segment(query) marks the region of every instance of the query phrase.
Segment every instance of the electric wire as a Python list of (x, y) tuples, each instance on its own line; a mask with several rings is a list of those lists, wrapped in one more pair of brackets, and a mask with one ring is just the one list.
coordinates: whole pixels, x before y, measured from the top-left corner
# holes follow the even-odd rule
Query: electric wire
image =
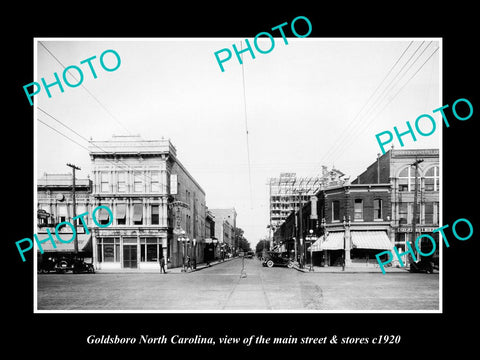
[(243, 91), (244, 107), (245, 129), (246, 139), (247, 155), (248, 167), (249, 183), (250, 197), (251, 209), (253, 209), (253, 202), (251, 173), (250, 151), (249, 142), (249, 133), (248, 128), (246, 95), (246, 91), (245, 78), (243, 58), (243, 48), (242, 41), (240, 41), (241, 52), (242, 64), (242, 75)]
[[(356, 134), (358, 139), (358, 136), (362, 134), (368, 127), (385, 109), (398, 95), (402, 90), (413, 78), (438, 50), (439, 48), (438, 46), (428, 57), (422, 64), (415, 72), (398, 90), (384, 105), (375, 115), (371, 117), (369, 121), (365, 124), (365, 126), (361, 131), (361, 132)], [(339, 158), (345, 152), (347, 148), (343, 146), (339, 151), (337, 155)], [(420, 57), (417, 57), (417, 61), (418, 59)]]
[[(427, 60), (419, 67), (413, 76), (409, 78), (399, 90), (392, 96), (378, 113), (367, 122), (362, 121), (350, 130), (350, 138), (345, 137), (342, 141), (337, 142), (330, 150), (329, 153), (324, 156), (323, 159), (330, 159), (334, 153), (337, 159), (339, 155), (344, 153), (346, 149), (345, 141), (351, 141), (357, 138), (359, 134), (363, 133), (368, 126), (390, 103), (424, 65), (433, 54), (431, 54)], [(414, 52), (403, 65), (394, 77), (384, 89), (376, 100), (371, 105), (367, 112), (360, 117), (365, 119), (369, 113), (374, 109), (377, 109), (385, 99), (384, 93), (390, 95), (395, 87), (399, 85), (400, 80), (406, 75), (411, 68), (418, 60), (420, 58), (431, 43), (427, 45), (419, 55), (411, 62), (412, 59), (424, 43), (423, 41), (416, 49)], [(395, 63), (394, 65), (398, 64), (399, 60), (405, 54), (405, 50), (399, 59)], [(402, 72), (409, 63), (408, 69)], [(392, 86), (391, 86), (394, 80), (398, 81)]]
[[(55, 121), (71, 131), (92, 146), (97, 148), (107, 155), (113, 155), (114, 153), (106, 150), (95, 144), (91, 142), (86, 138), (58, 119), (41, 108), (36, 107), (41, 111)], [(143, 180), (146, 179), (155, 180), (144, 172), (143, 177), (138, 176), (140, 175), (135, 175), (135, 172), (139, 170), (134, 168), (128, 164), (120, 160), (116, 162), (106, 159), (104, 160), (108, 162), (123, 170), (131, 170), (133, 177), (139, 178)], [(66, 135), (62, 133), (58, 130), (49, 125), (37, 118), (41, 123), (47, 126), (68, 139), (90, 152), (90, 149), (80, 144)], [(117, 163), (118, 162), (122, 164), (125, 167), (123, 168)]]
[[(391, 85), (397, 78), (401, 73), (406, 66), (421, 47), (424, 42), (422, 42), (414, 51), (392, 78), (380, 93), (375, 101), (371, 103), (368, 109), (360, 118), (360, 120), (364, 118), (383, 101), (384, 95), (391, 91)], [(342, 141), (336, 142), (332, 148), (328, 156), (325, 156), (326, 159), (331, 159), (333, 155), (338, 156), (338, 152), (346, 146), (346, 142), (350, 142), (351, 138), (355, 138), (355, 134), (359, 131), (364, 131), (361, 129), (367, 126), (361, 121), (357, 121), (354, 125), (351, 130), (344, 131), (342, 132), (350, 136), (345, 136)], [(406, 49), (395, 63), (397, 65), (410, 46), (412, 42), (411, 42)], [(389, 70), (389, 75), (391, 72)], [(387, 78), (386, 76), (384, 80)]]
[[(411, 40), (410, 42), (386, 74), (367, 100), (362, 107), (358, 112), (347, 125), (345, 129), (341, 134), (340, 138), (334, 143), (336, 144), (343, 143), (347, 139), (347, 135), (349, 131), (348, 129), (353, 125), (353, 129), (359, 123), (355, 121), (373, 98), (377, 92), (386, 80), (396, 66), (413, 43)], [(330, 148), (325, 154), (322, 159), (328, 159), (331, 155), (335, 148), (335, 144), (334, 146)]]
[[(109, 114), (111, 118), (119, 124), (128, 134), (132, 135), (132, 133), (127, 129), (123, 123), (116, 118), (116, 116), (111, 113), (106, 106), (105, 107), (96, 96), (87, 88), (82, 84), (81, 85), (81, 86), (105, 111)], [(56, 60), (66, 71), (66, 67), (41, 41), (37, 42)], [(77, 81), (80, 81), (71, 73), (68, 69), (68, 73)]]

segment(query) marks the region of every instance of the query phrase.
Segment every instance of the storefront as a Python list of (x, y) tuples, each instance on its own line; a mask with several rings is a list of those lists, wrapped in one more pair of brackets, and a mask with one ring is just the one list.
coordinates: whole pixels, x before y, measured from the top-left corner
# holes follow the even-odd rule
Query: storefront
[(101, 270), (117, 270), (128, 269), (151, 270), (160, 270), (160, 265), (159, 260), (163, 257), (167, 259), (167, 234), (159, 231), (143, 229), (129, 230), (108, 230), (96, 229), (94, 237), (94, 264), (96, 269)]
[[(403, 225), (396, 228), (395, 239), (395, 245), (399, 252), (403, 252), (407, 249), (406, 244), (409, 240), (412, 244), (412, 247), (414, 250), (418, 261), (423, 257), (418, 254), (418, 252), (415, 247), (414, 239), (412, 239), (412, 225)], [(428, 235), (435, 240), (435, 250), (432, 255), (428, 256), (428, 258), (439, 258), (439, 236), (438, 232), (434, 233), (433, 231), (437, 229), (437, 227), (417, 226), (416, 231), (417, 237), (424, 234)], [(422, 253), (427, 254), (431, 253), (433, 249), (433, 245), (431, 241), (426, 238), (422, 238), (419, 242), (418, 246)]]
[[(75, 246), (72, 233), (69, 227), (63, 227), (59, 232), (61, 237), (66, 240), (72, 239), (72, 241), (67, 243), (61, 242), (55, 239), (55, 228), (49, 228), (54, 237), (55, 245), (50, 241), (46, 241), (41, 244), (41, 249), (37, 244), (37, 270), (42, 271), (44, 270), (49, 271), (54, 270), (53, 266), (64, 259), (71, 261), (75, 256), (80, 257), (87, 263), (92, 263), (93, 259), (92, 234), (86, 234), (83, 228), (78, 228), (77, 238), (78, 248), (78, 253), (75, 255)], [(38, 238), (40, 241), (48, 238), (49, 234), (46, 232), (46, 228), (44, 228), (37, 233)]]
[(393, 246), (388, 237), (386, 231), (374, 230), (370, 231), (366, 230), (364, 231), (352, 231), (348, 232), (342, 231), (328, 232), (325, 236), (321, 236), (312, 246), (313, 258), (314, 265), (323, 266), (342, 266), (345, 252), (347, 248), (346, 266), (359, 266), (372, 264), (376, 264), (376, 260), (375, 255), (379, 252), (387, 250), (392, 250)]

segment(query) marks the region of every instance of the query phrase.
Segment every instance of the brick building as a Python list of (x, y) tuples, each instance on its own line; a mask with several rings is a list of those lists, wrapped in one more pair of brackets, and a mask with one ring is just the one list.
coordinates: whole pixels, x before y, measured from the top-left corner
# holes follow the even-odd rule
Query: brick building
[[(390, 201), (391, 205), (391, 222), (392, 226), (391, 239), (397, 248), (405, 250), (407, 241), (413, 241), (421, 234), (427, 234), (433, 237), (437, 243), (437, 251), (431, 256), (438, 257), (438, 233), (432, 233), (440, 224), (440, 203), (439, 199), (440, 189), (440, 178), (439, 149), (413, 149), (401, 150), (391, 149), (383, 155), (378, 157), (376, 161), (369, 166), (366, 171), (358, 176), (352, 183), (358, 184), (369, 183), (389, 183), (391, 187)], [(415, 193), (415, 166), (411, 165), (419, 160), (417, 172), (417, 197), (416, 236), (412, 232)], [(429, 240), (421, 242), (422, 252), (426, 253), (430, 252), (432, 246)]]
[[(386, 249), (390, 249), (394, 246), (390, 239), (390, 184), (345, 184), (344, 185), (321, 190), (296, 212), (292, 212), (274, 234), (275, 242), (284, 244), (286, 251), (291, 254), (295, 254), (301, 262), (303, 256), (307, 264), (311, 262), (309, 246), (313, 245), (312, 252), (313, 264), (319, 266), (333, 266), (343, 264), (344, 258), (346, 266), (361, 266), (376, 263), (375, 254)], [(313, 235), (318, 239), (314, 242), (308, 240), (308, 235)]]

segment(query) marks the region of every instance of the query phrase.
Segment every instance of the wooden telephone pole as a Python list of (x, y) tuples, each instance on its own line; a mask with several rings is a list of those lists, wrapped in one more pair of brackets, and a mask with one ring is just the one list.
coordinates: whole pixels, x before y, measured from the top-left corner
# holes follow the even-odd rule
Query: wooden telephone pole
[(72, 168), (73, 175), (72, 188), (72, 194), (73, 214), (72, 219), (74, 219), (73, 222), (74, 227), (75, 231), (74, 244), (74, 252), (76, 256), (78, 252), (78, 246), (77, 225), (77, 220), (73, 218), (75, 218), (77, 214), (76, 213), (76, 203), (75, 190), (76, 186), (75, 181), (75, 170), (81, 170), (80, 168), (72, 164), (67, 163), (66, 165)]
[(412, 229), (412, 233), (411, 242), (412, 248), (415, 248), (416, 235), (416, 231), (417, 213), (418, 213), (417, 208), (417, 204), (418, 182), (418, 164), (424, 161), (423, 159), (416, 159), (416, 161), (412, 164), (410, 165), (415, 167), (415, 184), (414, 195), (413, 210)]

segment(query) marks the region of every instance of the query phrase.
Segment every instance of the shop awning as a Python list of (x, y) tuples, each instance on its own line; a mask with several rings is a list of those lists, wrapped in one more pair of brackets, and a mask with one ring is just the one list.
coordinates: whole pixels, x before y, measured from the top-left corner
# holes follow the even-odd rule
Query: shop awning
[(118, 204), (116, 210), (116, 218), (119, 219), (124, 219), (126, 216), (126, 205), (124, 204)]
[[(326, 237), (322, 236), (311, 246), (313, 246), (312, 251), (335, 250), (344, 249), (344, 232), (330, 232)], [(310, 251), (310, 247), (306, 250)]]
[(106, 209), (102, 208), (99, 208), (96, 213), (95, 216), (96, 214), (97, 221), (101, 221), (105, 220), (108, 221), (109, 219), (109, 213)]
[(134, 204), (134, 210), (133, 217), (133, 221), (141, 221), (143, 217), (143, 213), (142, 204)]
[(385, 231), (352, 231), (351, 234), (352, 244), (352, 248), (365, 249), (388, 250), (392, 250), (393, 246), (388, 237)]
[[(55, 241), (56, 248), (54, 248), (51, 241), (47, 241), (41, 244), (41, 246), (44, 252), (74, 252), (74, 240), (68, 243), (64, 243), (59, 241), (55, 238), (55, 234), (52, 235)], [(85, 252), (92, 252), (92, 238), (91, 234), (77, 234), (78, 244), (78, 250)], [(37, 235), (39, 240), (40, 241), (48, 237), (48, 233), (41, 233)], [(70, 239), (73, 234), (66, 234), (66, 233), (61, 236), (66, 240)], [(38, 252), (40, 252), (40, 248), (37, 243)]]

